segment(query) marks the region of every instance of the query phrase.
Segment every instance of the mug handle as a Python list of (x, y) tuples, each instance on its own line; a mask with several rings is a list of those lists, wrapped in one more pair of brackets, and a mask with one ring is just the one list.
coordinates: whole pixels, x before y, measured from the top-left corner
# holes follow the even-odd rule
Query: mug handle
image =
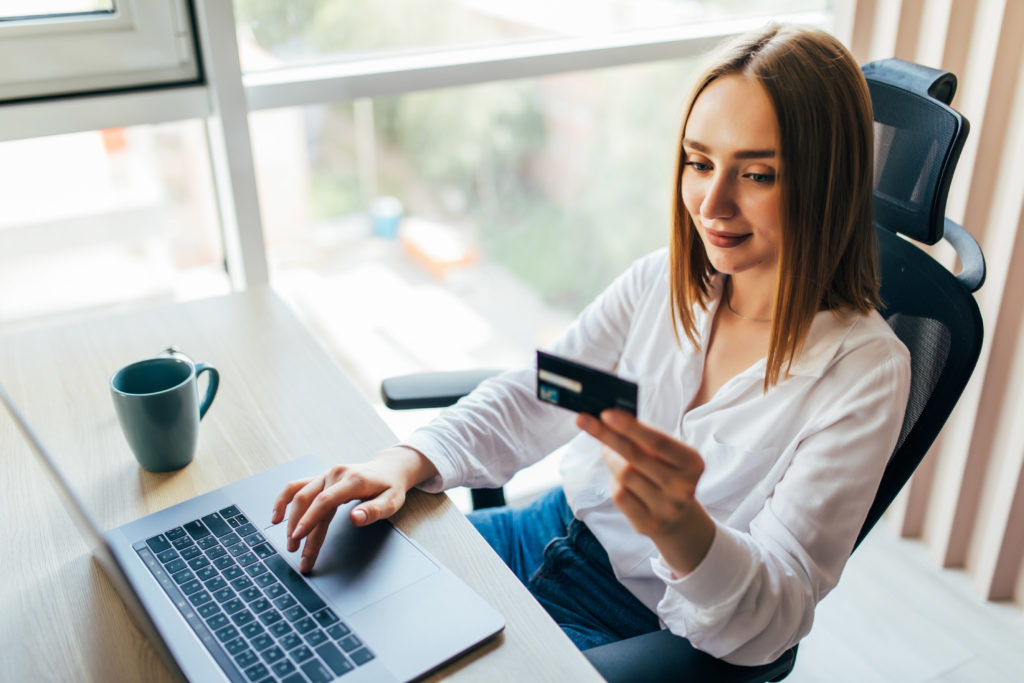
[(197, 383), (200, 375), (204, 372), (209, 372), (206, 392), (199, 409), (199, 416), (201, 420), (205, 415), (213, 401), (219, 385), (219, 372), (212, 366), (202, 363), (194, 363)]

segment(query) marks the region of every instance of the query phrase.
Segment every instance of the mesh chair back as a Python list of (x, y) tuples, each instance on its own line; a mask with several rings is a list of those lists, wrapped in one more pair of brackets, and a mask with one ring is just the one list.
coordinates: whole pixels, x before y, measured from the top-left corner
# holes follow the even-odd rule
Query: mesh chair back
[[(875, 122), (876, 145), (874, 203), (882, 281), (882, 314), (910, 351), (912, 371), (910, 397), (899, 439), (857, 543), (863, 539), (908, 480), (941, 430), (971, 375), (980, 352), (983, 330), (981, 315), (972, 293), (984, 280), (984, 262), (974, 239), (944, 216), (949, 183), (969, 129), (967, 120), (948, 106), (957, 83), (953, 75), (899, 60), (884, 60), (863, 66), (871, 93)], [(975, 251), (967, 259), (977, 271), (965, 283), (901, 234), (930, 245), (940, 241), (946, 232), (957, 234), (958, 242), (972, 244)]]

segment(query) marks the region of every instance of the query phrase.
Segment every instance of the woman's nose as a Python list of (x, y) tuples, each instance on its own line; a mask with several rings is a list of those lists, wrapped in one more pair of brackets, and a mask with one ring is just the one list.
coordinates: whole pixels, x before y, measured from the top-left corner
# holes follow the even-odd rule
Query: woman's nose
[(709, 184), (701, 205), (701, 216), (706, 219), (727, 218), (734, 216), (735, 211), (735, 204), (732, 185), (729, 178), (724, 175), (717, 175)]

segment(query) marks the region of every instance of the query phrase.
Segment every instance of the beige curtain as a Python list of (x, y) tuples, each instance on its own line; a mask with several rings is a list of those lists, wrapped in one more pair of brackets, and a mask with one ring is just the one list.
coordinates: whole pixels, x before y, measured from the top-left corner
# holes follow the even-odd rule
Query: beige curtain
[[(1019, 341), (1024, 323), (1024, 116), (1024, 0), (836, 0), (837, 32), (861, 63), (887, 57), (898, 57), (955, 73), (960, 83), (952, 106), (968, 118), (972, 128), (952, 184), (946, 213), (970, 231), (981, 243), (988, 265), (987, 281), (977, 295), (985, 325), (986, 339), (975, 375), (945, 428), (888, 519), (902, 536), (922, 538), (941, 567), (962, 568), (972, 575), (979, 595), (991, 600), (1024, 600), (1024, 343)], [(955, 269), (950, 251), (940, 251), (936, 256)]]

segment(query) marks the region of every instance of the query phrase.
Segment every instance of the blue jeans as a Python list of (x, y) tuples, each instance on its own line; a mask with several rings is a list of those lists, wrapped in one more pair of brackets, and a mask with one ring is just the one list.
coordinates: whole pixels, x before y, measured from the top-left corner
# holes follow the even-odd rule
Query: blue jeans
[(470, 521), (576, 645), (582, 650), (660, 629), (658, 617), (644, 605), (616, 579), (604, 549), (585, 525), (574, 517), (561, 488), (557, 488), (524, 508), (491, 508), (469, 513)]

